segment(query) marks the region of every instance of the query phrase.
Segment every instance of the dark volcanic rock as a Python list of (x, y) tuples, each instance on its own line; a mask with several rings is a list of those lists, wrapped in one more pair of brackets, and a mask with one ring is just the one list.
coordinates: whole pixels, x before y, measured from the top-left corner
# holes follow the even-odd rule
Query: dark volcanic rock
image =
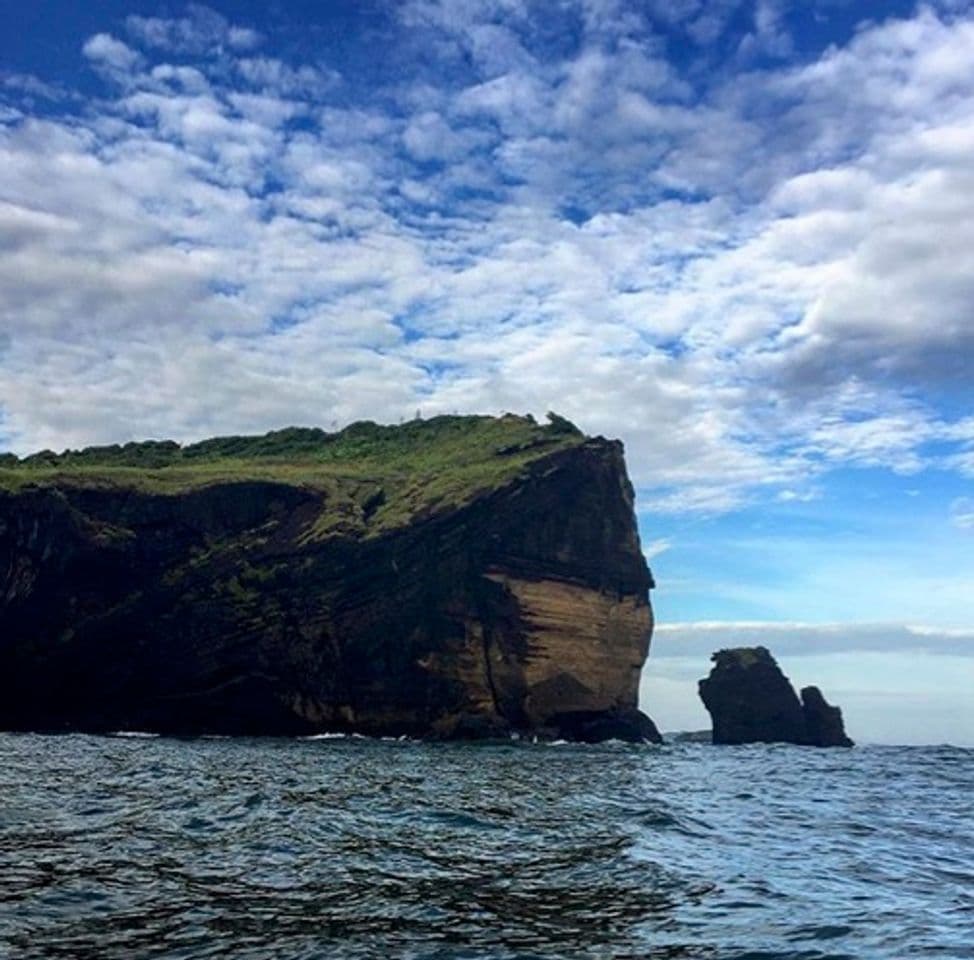
[(714, 665), (709, 676), (699, 682), (700, 696), (712, 719), (714, 744), (735, 744), (759, 742), (782, 742), (820, 746), (851, 746), (853, 742), (844, 735), (840, 709), (828, 705), (816, 687), (804, 688), (800, 702), (791, 684), (767, 649), (760, 646), (720, 650), (712, 656)]
[(634, 743), (642, 742), (661, 743), (662, 739), (653, 721), (638, 709), (619, 709), (608, 711), (574, 711), (556, 715), (548, 721), (556, 738), (593, 743), (614, 739)]
[(852, 747), (854, 742), (845, 735), (841, 708), (829, 705), (820, 691), (815, 685), (801, 689), (801, 697), (805, 721), (807, 742), (814, 745)]
[(760, 647), (720, 650), (712, 656), (714, 665), (709, 676), (699, 682), (700, 696), (712, 719), (714, 743), (735, 744), (757, 742), (786, 742), (801, 743), (804, 739), (804, 718), (798, 697), (767, 648)]
[[(231, 438), (181, 450), (177, 445), (113, 447), (71, 455), (86, 469), (25, 463), (0, 482), (0, 729), (148, 730), (172, 733), (295, 734), (323, 731), (473, 737), (539, 732), (579, 739), (656, 739), (655, 727), (636, 710), (639, 677), (651, 636), (650, 575), (640, 548), (621, 444), (510, 418), (444, 418), (394, 429), (358, 424), (339, 435), (293, 430), (260, 438)], [(274, 455), (285, 440), (313, 457), (306, 464), (239, 460), (258, 441)], [(328, 474), (326, 468), (344, 450), (370, 443), (365, 467), (350, 459)], [(195, 474), (197, 459), (213, 449), (236, 459)], [(151, 457), (152, 471), (133, 480), (125, 457)], [(494, 445), (482, 452), (470, 438), (484, 434)]]

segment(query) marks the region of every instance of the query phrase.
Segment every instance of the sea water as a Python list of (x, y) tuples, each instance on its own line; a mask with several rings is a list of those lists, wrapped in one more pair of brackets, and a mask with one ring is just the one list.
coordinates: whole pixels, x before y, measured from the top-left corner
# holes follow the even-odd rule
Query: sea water
[(0, 957), (7, 958), (414, 958), (802, 958), (974, 958), (974, 751), (949, 747), (863, 747), (829, 750), (788, 746), (449, 744), (344, 739), (181, 739), (0, 734)]

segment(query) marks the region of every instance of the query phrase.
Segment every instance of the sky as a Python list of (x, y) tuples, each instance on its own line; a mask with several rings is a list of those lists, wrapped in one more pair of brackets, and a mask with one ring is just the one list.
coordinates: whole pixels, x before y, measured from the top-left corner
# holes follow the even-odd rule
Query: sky
[(843, 708), (852, 737), (870, 742), (974, 742), (974, 120), (974, 8), (970, 2), (847, 2), (843, 0), (403, 0), (399, 2), (151, 2), (0, 1), (0, 451), (28, 452), (148, 438), (192, 439), (299, 424), (336, 428), (359, 418), (388, 422), (440, 413), (555, 412), (625, 443), (659, 622), (643, 681), (642, 704), (665, 730), (707, 727), (695, 686), (719, 646), (764, 642), (797, 684), (816, 683)]

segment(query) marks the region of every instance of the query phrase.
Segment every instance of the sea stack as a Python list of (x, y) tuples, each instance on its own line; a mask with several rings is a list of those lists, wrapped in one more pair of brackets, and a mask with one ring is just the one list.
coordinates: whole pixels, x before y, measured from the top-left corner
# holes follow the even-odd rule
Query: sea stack
[(584, 436), (566, 420), (552, 415), (548, 425), (508, 414), (502, 417), (442, 417), (391, 427), (359, 422), (338, 433), (293, 428), (259, 437), (220, 438), (188, 446), (156, 442), (39, 455), (0, 466), (0, 729), (111, 731), (133, 729), (173, 733), (303, 734), (326, 731), (441, 737), (528, 735), (585, 740), (659, 740), (655, 725), (637, 709), (638, 680), (652, 634), (651, 574), (641, 551), (621, 442)]
[(810, 686), (800, 690), (805, 724), (806, 742), (813, 745), (850, 747), (854, 745), (852, 740), (845, 734), (841, 708), (828, 704), (818, 687)]
[(722, 649), (711, 656), (714, 665), (708, 677), (699, 681), (700, 696), (712, 719), (712, 738), (714, 744), (738, 744), (760, 742), (780, 742), (819, 746), (852, 746), (853, 742), (845, 735), (840, 709), (828, 704), (816, 686), (802, 689), (801, 700), (769, 651), (764, 646)]

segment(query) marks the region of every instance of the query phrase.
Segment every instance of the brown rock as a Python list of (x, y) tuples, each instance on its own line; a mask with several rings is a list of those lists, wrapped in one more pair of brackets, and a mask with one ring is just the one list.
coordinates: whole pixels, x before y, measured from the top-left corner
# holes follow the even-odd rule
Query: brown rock
[[(521, 418), (477, 419), (477, 429), (519, 431), (516, 441), (487, 456), (484, 476), (500, 475), (447, 501), (406, 484), (410, 499), (386, 502), (391, 483), (405, 484), (396, 472), (346, 483), (338, 473), (326, 488), (305, 480), (260, 479), (267, 470), (171, 493), (147, 490), (145, 483), (72, 477), (0, 491), (0, 729), (142, 729), (176, 733), (304, 733), (339, 730), (385, 735), (487, 736), (546, 731), (588, 739), (600, 734), (652, 740), (651, 723), (636, 711), (639, 673), (648, 651), (652, 622), (648, 593), (652, 583), (639, 543), (621, 443), (543, 428)], [(335, 443), (330, 434), (292, 431), (302, 443)], [(180, 449), (172, 444), (151, 449), (164, 468)], [(524, 459), (502, 475), (489, 457)], [(399, 428), (423, 440), (424, 425)]]

